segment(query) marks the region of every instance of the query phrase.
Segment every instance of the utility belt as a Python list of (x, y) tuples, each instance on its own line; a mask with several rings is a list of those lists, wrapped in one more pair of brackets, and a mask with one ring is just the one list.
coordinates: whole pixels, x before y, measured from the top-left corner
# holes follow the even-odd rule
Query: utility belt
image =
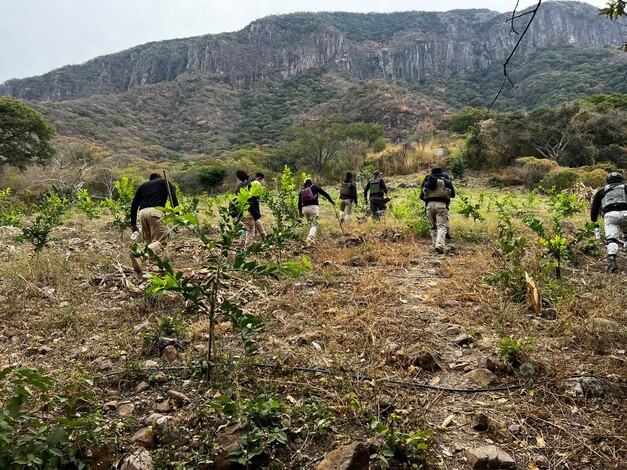
[(450, 203), (450, 198), (446, 198), (442, 197), (439, 198), (435, 197), (437, 198), (432, 198), (426, 199), (426, 203), (433, 202), (442, 202), (448, 204)]
[(382, 198), (384, 197), (384, 193), (371, 193), (370, 196), (370, 198)]
[(604, 217), (607, 214), (614, 212), (623, 212), (627, 211), (627, 205), (622, 204), (620, 205), (611, 206), (607, 206), (603, 209), (603, 213)]

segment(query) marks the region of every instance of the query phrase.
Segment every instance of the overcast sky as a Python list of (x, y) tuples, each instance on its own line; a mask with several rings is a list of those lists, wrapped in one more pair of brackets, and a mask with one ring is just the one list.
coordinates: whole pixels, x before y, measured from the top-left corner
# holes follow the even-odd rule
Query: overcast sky
[[(289, 0), (0, 0), (0, 84), (8, 79), (39, 75), (67, 64), (80, 64), (98, 56), (116, 52), (151, 41), (187, 37), (239, 30), (254, 20), (268, 15), (304, 11), (390, 12), (397, 11), (445, 11), (463, 8), (486, 8), (500, 12), (511, 12), (517, 0), (319, 0), (311, 1)], [(537, 0), (520, 0), (519, 9), (536, 4)], [(586, 0), (597, 7), (604, 6), (607, 0)]]

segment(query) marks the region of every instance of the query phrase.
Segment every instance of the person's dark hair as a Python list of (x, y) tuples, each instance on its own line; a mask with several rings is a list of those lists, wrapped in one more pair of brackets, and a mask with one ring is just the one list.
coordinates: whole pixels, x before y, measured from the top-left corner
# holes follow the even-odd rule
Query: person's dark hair
[(444, 173), (443, 169), (439, 167), (436, 167), (431, 170), (431, 174), (440, 174)]
[(153, 180), (158, 179), (163, 177), (160, 174), (156, 173), (151, 173), (149, 179), (151, 180)]
[(308, 187), (312, 186), (313, 182), (311, 178), (306, 178), (304, 181), (304, 187)]
[(259, 172), (257, 172), (255, 176), (256, 179), (260, 178), (263, 179), (265, 178), (265, 175), (263, 173)]
[(352, 172), (347, 172), (345, 176), (345, 180), (348, 181), (352, 181), (353, 176)]

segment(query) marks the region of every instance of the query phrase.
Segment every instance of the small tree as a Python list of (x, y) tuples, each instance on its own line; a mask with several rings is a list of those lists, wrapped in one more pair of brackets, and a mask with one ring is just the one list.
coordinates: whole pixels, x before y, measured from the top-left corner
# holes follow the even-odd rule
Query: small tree
[(199, 170), (197, 174), (197, 177), (201, 185), (210, 189), (212, 196), (216, 188), (223, 183), (227, 173), (225, 168), (219, 167), (206, 167)]
[[(232, 253), (233, 244), (240, 236), (243, 215), (248, 209), (248, 198), (261, 195), (262, 190), (259, 185), (254, 185), (250, 188), (241, 188), (234, 202), (239, 209), (236, 217), (231, 216), (228, 207), (219, 207), (220, 220), (218, 226), (219, 232), (216, 240), (209, 240), (197, 217), (193, 214), (178, 215), (171, 207), (164, 208), (166, 215), (163, 222), (176, 226), (188, 228), (198, 237), (205, 247), (207, 267), (209, 274), (200, 282), (174, 270), (168, 262), (158, 258), (156, 261), (162, 273), (158, 275), (147, 275), (151, 282), (147, 290), (154, 293), (179, 293), (197, 311), (209, 317), (208, 362), (207, 379), (211, 380), (216, 352), (215, 329), (218, 314), (221, 313), (230, 318), (235, 329), (239, 331), (246, 354), (256, 353), (255, 335), (265, 326), (261, 319), (243, 310), (226, 297), (224, 282), (234, 272), (246, 273), (253, 276), (268, 276), (276, 278), (282, 273), (290, 273), (295, 276), (308, 269), (309, 263), (304, 256), (299, 264), (292, 261), (279, 263), (271, 262), (264, 264), (247, 258), (261, 250), (261, 244), (254, 244), (245, 250)], [(154, 254), (147, 248), (147, 254)]]

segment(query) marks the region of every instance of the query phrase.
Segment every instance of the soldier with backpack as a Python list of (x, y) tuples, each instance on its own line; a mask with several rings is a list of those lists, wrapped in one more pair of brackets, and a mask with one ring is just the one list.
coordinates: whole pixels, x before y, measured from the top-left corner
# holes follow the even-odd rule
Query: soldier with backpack
[(436, 253), (445, 253), (445, 240), (450, 229), (449, 212), (450, 199), (455, 197), (455, 190), (451, 178), (440, 168), (433, 168), (430, 174), (425, 177), (422, 184), (420, 197), (426, 204), (426, 211), (430, 226), (430, 234)]
[(385, 214), (386, 208), (386, 204), (389, 200), (387, 197), (388, 190), (384, 180), (382, 178), (382, 173), (378, 170), (373, 171), (373, 178), (369, 180), (364, 190), (364, 200), (366, 205), (368, 205), (368, 192), (370, 192), (370, 209), (374, 220), (379, 220), (381, 216)]
[(324, 191), (319, 185), (313, 183), (312, 178), (306, 178), (299, 194), (298, 203), (298, 207), (300, 216), (305, 218), (310, 224), (310, 228), (306, 242), (308, 246), (315, 244), (315, 238), (319, 221), (319, 205), (318, 196), (319, 194), (325, 197), (331, 204), (335, 205), (335, 203), (329, 194)]
[(351, 216), (353, 202), (356, 206), (358, 202), (356, 185), (353, 181), (353, 176), (351, 172), (347, 172), (345, 177), (341, 184), (340, 191), (340, 207), (339, 218), (341, 223), (349, 221)]

